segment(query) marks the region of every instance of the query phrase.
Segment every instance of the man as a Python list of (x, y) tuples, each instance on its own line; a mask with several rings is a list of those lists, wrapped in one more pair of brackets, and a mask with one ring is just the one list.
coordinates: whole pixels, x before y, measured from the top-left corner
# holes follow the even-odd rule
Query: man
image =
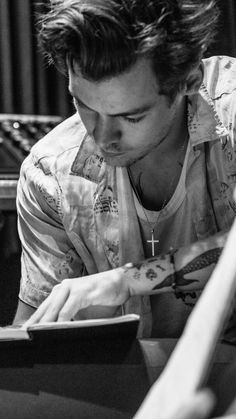
[(111, 316), (128, 312), (135, 312), (141, 315), (139, 336), (170, 337), (180, 336), (191, 309), (213, 270), (223, 247), (236, 210), (232, 196), (235, 185), (236, 156), (233, 148), (235, 131), (236, 64), (233, 58), (215, 57), (201, 61), (214, 35), (218, 13), (214, 0), (155, 1), (147, 0), (67, 0), (53, 2), (52, 9), (42, 18), (40, 33), (41, 44), (50, 61), (68, 74), (69, 88), (77, 113), (57, 127), (35, 146), (22, 165), (17, 201), (19, 220), (19, 232), (22, 244), (22, 278), (15, 323), (62, 320), (102, 316)]

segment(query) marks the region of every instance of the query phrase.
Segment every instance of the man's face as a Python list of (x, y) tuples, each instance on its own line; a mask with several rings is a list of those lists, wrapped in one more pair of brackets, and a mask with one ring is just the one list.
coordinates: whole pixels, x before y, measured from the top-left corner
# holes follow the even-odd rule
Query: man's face
[(75, 106), (89, 134), (93, 137), (105, 160), (110, 166), (128, 166), (147, 155), (167, 138), (175, 132), (179, 110), (183, 97), (179, 94), (171, 104), (166, 96), (157, 94), (159, 89), (155, 75), (148, 60), (140, 59), (130, 70), (121, 75), (97, 82), (91, 82), (81, 76), (78, 69), (74, 72), (69, 68), (69, 90), (74, 99)]

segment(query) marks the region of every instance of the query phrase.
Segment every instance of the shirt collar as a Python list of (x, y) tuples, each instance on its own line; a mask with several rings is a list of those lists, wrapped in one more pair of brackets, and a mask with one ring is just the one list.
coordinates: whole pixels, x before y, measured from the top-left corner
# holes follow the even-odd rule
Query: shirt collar
[(196, 95), (192, 95), (188, 97), (188, 128), (190, 136), (190, 142), (193, 147), (204, 142), (212, 141), (217, 140), (221, 140), (222, 143), (229, 139), (229, 132), (222, 122), (216, 110), (215, 105), (208, 92), (205, 85), (202, 84), (199, 91)]

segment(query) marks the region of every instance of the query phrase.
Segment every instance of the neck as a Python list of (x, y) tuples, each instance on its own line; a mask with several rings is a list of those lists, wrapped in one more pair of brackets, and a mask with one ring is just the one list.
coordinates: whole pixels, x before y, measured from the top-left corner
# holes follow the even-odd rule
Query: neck
[(153, 148), (150, 152), (141, 159), (132, 164), (129, 168), (133, 171), (140, 170), (147, 172), (151, 168), (155, 167), (157, 171), (161, 162), (165, 161), (165, 165), (169, 157), (173, 155), (176, 156), (176, 154), (181, 147), (183, 143), (188, 135), (187, 118), (187, 104), (186, 97), (182, 97), (182, 101), (179, 105), (174, 119), (169, 130), (166, 135), (160, 142), (157, 138), (157, 146)]
[[(163, 208), (170, 199), (174, 192), (179, 180), (182, 169), (188, 141), (188, 132), (186, 120), (186, 111), (185, 113), (185, 119), (181, 118), (175, 126), (175, 131), (171, 130), (170, 134), (166, 138), (158, 147), (142, 159), (130, 166), (129, 170), (130, 176), (132, 179), (133, 188), (140, 202), (146, 209), (155, 210), (159, 210)], [(176, 125), (178, 125), (178, 130)]]

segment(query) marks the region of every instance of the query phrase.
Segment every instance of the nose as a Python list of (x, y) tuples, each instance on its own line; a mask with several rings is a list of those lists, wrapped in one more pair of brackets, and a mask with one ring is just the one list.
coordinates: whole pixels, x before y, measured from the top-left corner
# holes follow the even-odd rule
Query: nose
[(118, 123), (115, 117), (97, 115), (97, 116), (93, 131), (93, 136), (95, 141), (97, 145), (103, 149), (103, 150), (108, 152), (119, 151), (121, 146), (120, 142), (122, 133)]

